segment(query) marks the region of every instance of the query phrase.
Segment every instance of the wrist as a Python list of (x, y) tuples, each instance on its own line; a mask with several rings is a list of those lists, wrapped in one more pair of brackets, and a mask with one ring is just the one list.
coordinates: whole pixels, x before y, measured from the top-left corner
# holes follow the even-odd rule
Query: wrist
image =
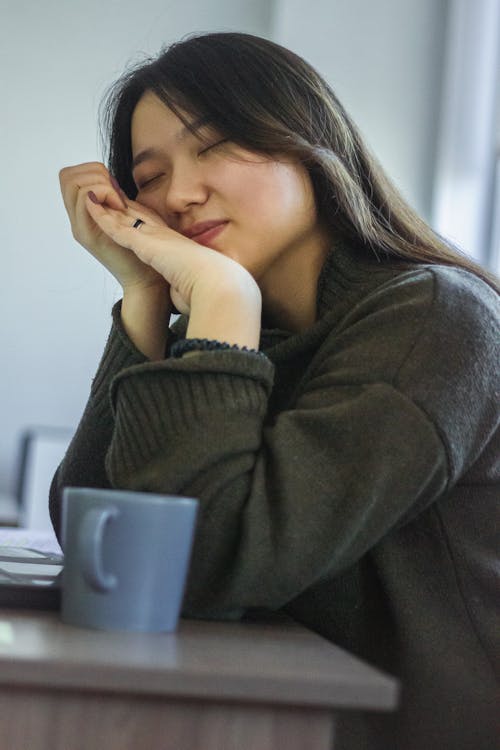
[(164, 358), (166, 347), (169, 321), (172, 310), (172, 305), (167, 284), (160, 284), (145, 288), (134, 287), (124, 288), (121, 309), (121, 316), (124, 329), (131, 340), (142, 353), (151, 360), (159, 360)]
[(251, 349), (258, 349), (260, 338), (262, 297), (260, 291), (254, 280), (250, 276), (251, 284), (246, 278), (236, 281), (233, 277), (230, 284), (222, 281), (212, 288), (209, 293), (201, 290), (194, 291), (191, 301), (191, 310), (186, 334), (186, 338), (216, 340), (240, 347)]

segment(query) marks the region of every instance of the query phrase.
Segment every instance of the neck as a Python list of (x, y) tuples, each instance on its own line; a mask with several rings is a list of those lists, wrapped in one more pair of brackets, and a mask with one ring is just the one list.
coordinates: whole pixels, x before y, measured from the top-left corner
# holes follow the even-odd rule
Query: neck
[(302, 246), (294, 253), (287, 256), (283, 263), (277, 262), (266, 274), (265, 278), (259, 280), (263, 301), (263, 310), (266, 321), (270, 326), (293, 332), (300, 332), (312, 326), (317, 319), (317, 288), (319, 276), (328, 253), (333, 245), (331, 234), (325, 231), (315, 243), (308, 247)]

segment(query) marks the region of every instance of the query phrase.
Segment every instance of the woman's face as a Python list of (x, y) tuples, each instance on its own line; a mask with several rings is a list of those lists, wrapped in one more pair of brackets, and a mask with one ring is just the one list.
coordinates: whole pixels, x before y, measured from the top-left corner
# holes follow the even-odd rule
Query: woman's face
[(193, 236), (194, 240), (225, 254), (241, 264), (260, 282), (273, 270), (283, 269), (298, 253), (309, 252), (325, 242), (324, 232), (319, 228), (312, 186), (307, 172), (301, 165), (282, 161), (246, 150), (229, 141), (221, 142), (221, 135), (206, 125), (199, 128), (196, 136), (186, 129), (181, 120), (151, 92), (146, 92), (140, 100), (133, 114), (131, 128), (134, 179), (138, 189), (137, 201), (155, 210), (171, 228), (191, 236), (198, 223), (221, 222), (216, 228)]

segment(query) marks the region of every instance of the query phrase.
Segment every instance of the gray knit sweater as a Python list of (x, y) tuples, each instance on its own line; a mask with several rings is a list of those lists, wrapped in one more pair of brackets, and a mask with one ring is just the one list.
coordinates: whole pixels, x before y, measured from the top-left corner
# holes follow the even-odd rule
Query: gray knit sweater
[[(267, 357), (236, 351), (205, 352), (190, 358), (147, 362), (121, 327), (119, 303), (113, 311), (114, 323), (81, 423), (53, 482), (50, 501), (52, 520), (59, 534), (61, 489), (67, 485), (110, 487), (193, 496), (200, 499), (199, 521), (184, 606), (185, 617), (237, 617), (254, 609), (280, 609), (335, 642), (402, 679), (401, 708), (392, 715), (344, 716), (338, 732), (338, 748), (401, 750), (497, 750), (495, 712), (499, 651), (498, 523), (499, 485), (499, 300), (492, 290), (470, 273), (453, 268), (381, 262), (343, 246), (330, 253), (319, 280), (317, 323), (301, 334), (263, 328), (260, 347)], [(169, 343), (182, 336), (186, 321), (179, 320)]]

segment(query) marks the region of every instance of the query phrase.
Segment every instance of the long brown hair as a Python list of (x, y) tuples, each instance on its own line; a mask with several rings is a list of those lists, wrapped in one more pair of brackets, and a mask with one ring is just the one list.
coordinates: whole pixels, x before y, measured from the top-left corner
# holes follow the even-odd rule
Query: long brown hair
[(285, 155), (302, 163), (310, 174), (320, 218), (331, 228), (333, 238), (337, 232), (376, 255), (380, 260), (398, 258), (411, 262), (451, 265), (467, 269), (498, 290), (495, 277), (444, 240), (408, 205), (364, 143), (357, 128), (329, 86), (311, 65), (290, 50), (268, 40), (249, 34), (225, 32), (189, 36), (125, 73), (112, 87), (105, 100), (101, 111), (108, 144), (108, 167), (131, 199), (138, 193), (133, 179), (130, 128), (132, 112), (145, 91), (152, 91), (190, 127), (185, 115), (204, 118), (226, 138), (248, 149), (270, 155)]

